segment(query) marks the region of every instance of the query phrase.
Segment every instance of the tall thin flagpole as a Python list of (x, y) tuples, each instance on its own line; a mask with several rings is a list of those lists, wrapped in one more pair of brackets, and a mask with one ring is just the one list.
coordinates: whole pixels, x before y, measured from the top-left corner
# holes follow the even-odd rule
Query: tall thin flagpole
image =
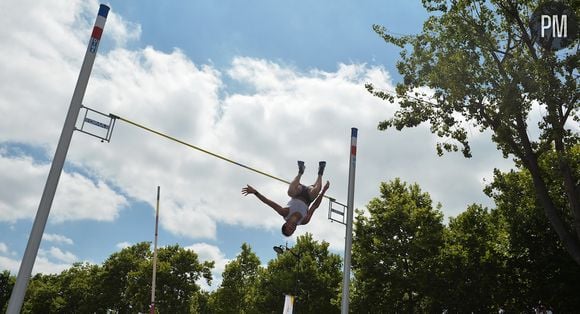
[(350, 279), (351, 259), (353, 228), (353, 218), (354, 196), (356, 162), (357, 140), (358, 128), (351, 128), (351, 135), (350, 157), (349, 170), (348, 192), (347, 209), (346, 232), (345, 245), (343, 279), (343, 288), (341, 310), (341, 314), (347, 314), (349, 311), (349, 299)]
[(160, 189), (160, 185), (157, 188), (157, 197), (156, 212), (155, 227), (154, 248), (153, 265), (152, 282), (151, 299), (150, 314), (155, 314), (155, 298), (156, 276), (157, 253), (158, 231), (159, 211)]
[(109, 10), (108, 6), (101, 4), (98, 13), (84, 59), (59, 140), (40, 202), (27, 245), (19, 270), (14, 288), (13, 288), (6, 313), (11, 314), (18, 314), (22, 306), (27, 286), (29, 281), (49, 214), (59, 180), (66, 157), (86, 89), (100, 40)]

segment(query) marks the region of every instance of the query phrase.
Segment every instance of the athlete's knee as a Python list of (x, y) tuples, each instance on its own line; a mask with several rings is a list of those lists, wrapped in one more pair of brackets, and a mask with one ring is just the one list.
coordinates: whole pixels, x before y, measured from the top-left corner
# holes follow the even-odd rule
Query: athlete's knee
[(299, 195), (301, 191), (302, 187), (301, 185), (291, 186), (293, 185), (291, 185), (288, 190), (288, 192), (287, 192), (289, 197), (295, 197)]

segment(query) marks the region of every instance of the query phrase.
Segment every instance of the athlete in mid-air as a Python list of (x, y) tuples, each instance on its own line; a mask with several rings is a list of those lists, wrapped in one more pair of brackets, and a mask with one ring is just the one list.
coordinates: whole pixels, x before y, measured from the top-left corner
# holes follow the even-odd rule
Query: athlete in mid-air
[(298, 225), (304, 225), (308, 223), (315, 211), (319, 206), (325, 194), (329, 187), (329, 181), (322, 187), (322, 178), (326, 163), (325, 161), (319, 161), (318, 176), (314, 184), (309, 186), (302, 185), (300, 181), (305, 169), (305, 165), (303, 161), (298, 161), (298, 174), (290, 184), (287, 195), (291, 198), (286, 207), (282, 206), (260, 194), (256, 189), (248, 185), (242, 189), (242, 195), (254, 194), (260, 200), (272, 208), (283, 217), (286, 222), (281, 226), (282, 233), (286, 236), (292, 235)]

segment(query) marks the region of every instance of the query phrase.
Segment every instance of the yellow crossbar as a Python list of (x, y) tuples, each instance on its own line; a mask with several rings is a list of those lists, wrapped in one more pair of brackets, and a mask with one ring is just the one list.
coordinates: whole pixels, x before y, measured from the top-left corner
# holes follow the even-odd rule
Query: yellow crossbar
[[(150, 128), (120, 116), (113, 114), (109, 114), (110, 117), (120, 120), (137, 127), (155, 134), (170, 140), (215, 157), (233, 164), (257, 173), (279, 181), (287, 184), (291, 183), (288, 181), (249, 166), (240, 163), (233, 160), (199, 147), (176, 138), (156, 130)], [(332, 201), (336, 200), (329, 196), (324, 195), (326, 198)]]

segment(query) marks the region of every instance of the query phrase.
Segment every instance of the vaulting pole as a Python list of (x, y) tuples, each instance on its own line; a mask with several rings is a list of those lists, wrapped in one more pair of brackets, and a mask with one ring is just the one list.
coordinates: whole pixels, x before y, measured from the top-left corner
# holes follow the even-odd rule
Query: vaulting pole
[(16, 314), (20, 313), (26, 290), (37, 255), (42, 237), (46, 224), (59, 180), (66, 157), (86, 89), (100, 40), (109, 10), (109, 7), (101, 4), (98, 13), (81, 69), (65, 121), (48, 176), (33, 225), (24, 255), (19, 270), (14, 288), (13, 288), (6, 313), (11, 314)]
[(151, 297), (150, 314), (155, 314), (155, 298), (156, 276), (157, 254), (158, 231), (159, 211), (160, 189), (158, 185), (157, 190), (157, 196), (156, 213), (155, 226), (154, 249), (153, 263), (152, 284)]
[(349, 297), (350, 279), (351, 259), (353, 228), (353, 217), (354, 197), (355, 177), (356, 161), (357, 139), (358, 128), (351, 128), (351, 135), (350, 157), (349, 168), (348, 195), (347, 206), (346, 229), (344, 261), (343, 280), (343, 288), (341, 310), (341, 314), (347, 314), (349, 311)]

